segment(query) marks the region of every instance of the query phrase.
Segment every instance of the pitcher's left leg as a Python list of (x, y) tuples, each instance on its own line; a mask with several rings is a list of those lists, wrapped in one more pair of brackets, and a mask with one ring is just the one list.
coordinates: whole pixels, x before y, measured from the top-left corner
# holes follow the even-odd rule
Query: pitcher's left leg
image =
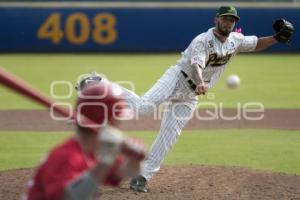
[(160, 129), (159, 133), (157, 137), (152, 145), (151, 149), (143, 165), (142, 170), (141, 176), (136, 177), (140, 180), (133, 179), (131, 183), (131, 188), (137, 191), (142, 192), (147, 192), (147, 189), (145, 187), (146, 182), (153, 176), (155, 172), (159, 171), (160, 166), (166, 155), (174, 144), (176, 143), (177, 139), (180, 134), (182, 129), (191, 118), (195, 109), (196, 105), (196, 100), (184, 103), (183, 102), (175, 103), (173, 102), (167, 106), (164, 111)]

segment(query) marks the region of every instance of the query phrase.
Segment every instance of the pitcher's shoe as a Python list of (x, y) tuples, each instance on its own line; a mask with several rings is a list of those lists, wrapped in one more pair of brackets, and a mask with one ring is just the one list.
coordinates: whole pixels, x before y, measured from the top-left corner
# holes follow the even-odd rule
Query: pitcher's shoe
[(133, 178), (130, 182), (130, 189), (132, 189), (134, 191), (138, 192), (142, 192), (147, 193), (148, 191), (148, 189), (146, 187), (147, 179), (140, 175), (138, 176)]
[(83, 90), (84, 87), (92, 83), (100, 83), (102, 79), (102, 77), (98, 74), (95, 72), (90, 73), (87, 77), (85, 77), (79, 81), (79, 82), (75, 87), (75, 89), (79, 91)]

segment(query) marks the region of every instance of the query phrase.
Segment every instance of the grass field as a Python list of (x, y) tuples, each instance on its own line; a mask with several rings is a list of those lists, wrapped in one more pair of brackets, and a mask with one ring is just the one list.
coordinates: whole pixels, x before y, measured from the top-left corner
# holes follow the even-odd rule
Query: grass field
[[(300, 131), (259, 130), (241, 130), (214, 130), (184, 131), (177, 144), (167, 157), (165, 164), (191, 164), (247, 166), (252, 168), (300, 174)], [(180, 54), (139, 55), (115, 54), (75, 54), (0, 54), (1, 66), (21, 77), (48, 95), (50, 94), (50, 84), (54, 81), (70, 81), (73, 85), (78, 75), (92, 71), (106, 74), (108, 78), (114, 81), (130, 80), (134, 83), (138, 94), (143, 94), (162, 74), (168, 67), (175, 64)], [(214, 93), (215, 99), (201, 98), (201, 101), (213, 101), (226, 107), (233, 108), (239, 103), (254, 101), (263, 103), (266, 108), (300, 108), (300, 55), (278, 54), (274, 55), (238, 55), (229, 66), (219, 83), (209, 92)], [(68, 133), (10, 132), (0, 131), (0, 170), (12, 169), (35, 166), (43, 155), (53, 146), (69, 135)], [(35, 104), (5, 89), (0, 86), (0, 110), (15, 109), (43, 109)], [(228, 74), (239, 74), (242, 84), (238, 90), (230, 90), (225, 87), (224, 80)], [(150, 132), (130, 132), (130, 135), (140, 137), (149, 145), (155, 137), (155, 131)], [(68, 92), (67, 87), (57, 87), (56, 94), (64, 95)], [(58, 101), (73, 102), (75, 94), (73, 90), (72, 98)]]
[[(0, 58), (2, 66), (28, 81), (48, 95), (50, 94), (50, 86), (53, 81), (69, 81), (74, 85), (78, 75), (94, 71), (105, 74), (110, 79), (114, 81), (122, 81), (127, 80), (134, 82), (137, 93), (141, 94), (147, 91), (169, 66), (174, 65), (180, 54), (143, 55), (111, 54), (104, 55), (92, 54), (80, 54), (76, 55), (68, 54), (7, 54), (1, 54)], [(268, 108), (300, 108), (300, 89), (300, 58), (299, 54), (276, 54), (275, 56), (271, 55), (240, 55), (233, 59), (221, 80), (210, 92), (215, 94), (213, 99), (202, 98), (202, 101), (214, 101), (219, 104), (221, 103), (226, 107), (235, 108), (237, 104), (252, 101), (263, 103)], [(27, 101), (1, 88), (0, 89), (0, 98), (5, 104), (0, 104), (0, 109), (25, 109), (40, 108), (35, 104)], [(232, 73), (240, 75), (242, 84), (239, 90), (230, 90), (225, 87), (224, 80), (227, 75)], [(67, 87), (57, 87), (55, 93), (61, 95), (68, 93)], [(59, 101), (66, 101), (73, 102), (72, 98)], [(73, 97), (75, 96), (73, 90)]]
[[(231, 130), (203, 131), (184, 131), (181, 136), (178, 142), (168, 155), (164, 163), (173, 165), (184, 164), (226, 165), (229, 166), (245, 166), (257, 169), (270, 170), (280, 172), (293, 173), (300, 174), (300, 162), (299, 158), (300, 152), (300, 131), (291, 132), (285, 131), (263, 130)], [(20, 132), (12, 134), (11, 132), (0, 132), (0, 140), (1, 144), (0, 149), (0, 170), (28, 167), (35, 166), (43, 156), (51, 147), (70, 135), (67, 133), (28, 133)], [(140, 138), (149, 146), (150, 146), (156, 135), (154, 132), (128, 132), (129, 135)]]

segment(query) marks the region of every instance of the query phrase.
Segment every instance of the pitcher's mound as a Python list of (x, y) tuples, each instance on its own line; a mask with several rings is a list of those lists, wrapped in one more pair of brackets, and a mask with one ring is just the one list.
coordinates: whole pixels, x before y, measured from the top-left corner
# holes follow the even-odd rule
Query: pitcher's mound
[[(184, 166), (164, 166), (161, 170), (149, 183), (150, 193), (136, 193), (128, 189), (128, 181), (125, 181), (120, 188), (102, 188), (101, 192), (102, 194), (101, 200), (164, 200), (168, 199), (177, 200), (195, 200), (207, 199), (216, 200), (275, 200), (300, 199), (300, 176), (252, 170), (247, 168), (237, 167), (219, 167), (192, 165)], [(33, 169), (21, 169), (12, 171), (0, 172), (0, 199), (11, 200), (18, 199), (22, 193), (25, 184), (33, 173)]]

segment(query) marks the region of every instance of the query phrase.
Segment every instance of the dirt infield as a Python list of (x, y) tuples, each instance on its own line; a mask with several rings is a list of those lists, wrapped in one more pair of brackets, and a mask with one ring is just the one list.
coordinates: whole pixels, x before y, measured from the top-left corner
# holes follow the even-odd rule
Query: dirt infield
[[(146, 200), (164, 200), (168, 199), (179, 200), (264, 200), (300, 200), (300, 176), (281, 174), (283, 173), (275, 173), (256, 171), (247, 168), (231, 167), (192, 166), (191, 164), (186, 166), (164, 166), (161, 170), (152, 180), (149, 184), (150, 192), (141, 194), (133, 192), (128, 189), (128, 181), (125, 181), (120, 188), (103, 188), (100, 190), (102, 194), (101, 200), (137, 200), (141, 199)], [(21, 169), (17, 170), (8, 171), (0, 173), (0, 199), (7, 200), (15, 200), (19, 199), (24, 190), (24, 186), (32, 174), (34, 169)]]
[[(249, 128), (272, 129), (300, 130), (300, 109), (268, 109), (264, 111), (262, 120), (246, 120), (244, 116), (238, 114), (238, 111), (233, 109), (226, 109), (221, 112), (218, 112), (215, 120), (207, 120), (212, 118), (210, 113), (215, 112), (215, 111), (203, 109), (196, 113), (185, 128), (186, 130), (201, 129), (214, 129), (237, 128)], [(51, 119), (48, 111), (38, 110), (7, 110), (9, 111), (2, 110), (0, 113), (0, 130), (19, 131), (62, 131), (71, 130), (73, 126), (64, 121), (56, 121)], [(124, 130), (159, 130), (159, 120), (154, 120), (152, 115), (148, 117), (143, 117), (138, 120), (134, 120), (124, 121), (121, 128)], [(240, 116), (240, 119), (236, 118), (231, 120), (223, 120), (224, 115), (227, 118), (235, 116)], [(252, 113), (250, 117), (260, 116), (262, 113)], [(247, 114), (248, 117), (251, 114)]]
[[(128, 188), (128, 181), (123, 183), (120, 188), (101, 188), (102, 195), (101, 199), (108, 200), (163, 200), (167, 199), (180, 200), (186, 199), (191, 200), (296, 200), (300, 200), (300, 176), (287, 174), (253, 170), (248, 168), (236, 167), (222, 167), (191, 165), (183, 166), (163, 166), (160, 172), (149, 182), (150, 192), (146, 194), (140, 194), (132, 192)], [(273, 129), (300, 130), (300, 110), (284, 109), (273, 110), (265, 110), (263, 119), (258, 121), (251, 121), (243, 119), (237, 120), (200, 120), (195, 117), (187, 125), (186, 129), (213, 129), (236, 128), (260, 128)], [(18, 131), (65, 131), (72, 130), (72, 125), (68, 124), (64, 121), (53, 121), (49, 116), (48, 111), (34, 110), (15, 110), (13, 111), (0, 111), (0, 130)], [(0, 173), (0, 200), (18, 200), (24, 191), (25, 184), (32, 176), (34, 169), (19, 169), (15, 170), (5, 171)], [(149, 118), (143, 118), (138, 121), (132, 120), (123, 122), (122, 130), (158, 130), (160, 121)], [(231, 109), (226, 109), (222, 116), (234, 116), (237, 112)], [(203, 110), (200, 116), (208, 116), (209, 111)]]

